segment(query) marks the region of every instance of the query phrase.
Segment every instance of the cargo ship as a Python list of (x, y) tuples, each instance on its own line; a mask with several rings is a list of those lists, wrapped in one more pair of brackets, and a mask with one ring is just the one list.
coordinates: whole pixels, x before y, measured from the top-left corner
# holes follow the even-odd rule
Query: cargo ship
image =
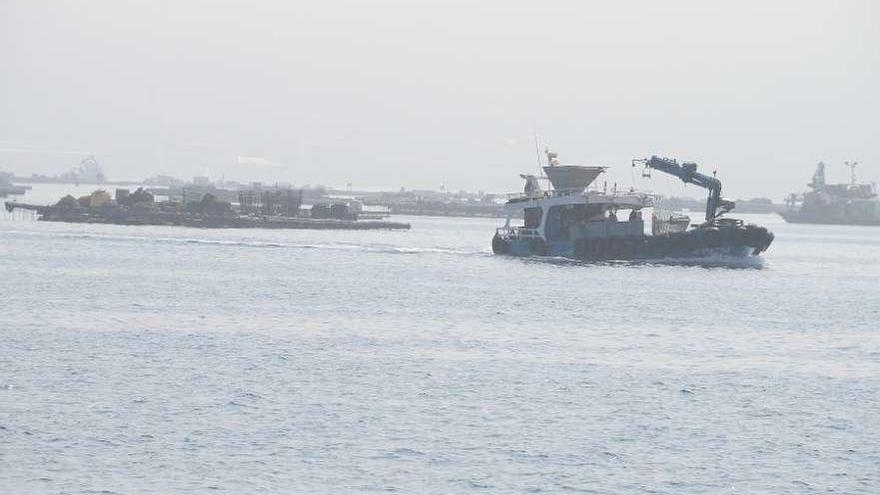
[[(526, 181), (523, 193), (511, 196), (505, 205), (506, 224), (495, 232), (492, 242), (493, 253), (518, 256), (547, 256), (600, 261), (631, 260), (687, 260), (723, 257), (747, 258), (756, 257), (767, 250), (775, 237), (766, 228), (723, 216), (736, 206), (734, 202), (721, 198), (721, 182), (715, 177), (697, 172), (697, 164), (656, 156), (646, 159), (633, 160), (632, 167), (643, 166), (643, 176), (649, 176), (655, 170), (670, 174), (689, 184), (697, 185), (708, 190), (705, 218), (702, 223), (691, 225), (690, 218), (682, 214), (654, 209), (654, 195), (636, 191), (591, 187), (607, 167), (567, 165), (560, 165), (557, 154), (547, 151), (547, 166), (541, 167), (542, 175), (520, 175)], [(650, 226), (647, 230), (643, 213), (651, 209)], [(522, 225), (511, 225), (514, 220), (522, 219)], [(542, 180), (550, 183), (548, 188), (542, 187)]]
[(810, 190), (802, 194), (791, 194), (786, 200), (787, 209), (780, 215), (789, 223), (800, 223), (852, 225), (880, 225), (880, 206), (876, 185), (857, 182), (855, 172), (858, 162), (844, 162), (851, 170), (851, 183), (827, 184), (825, 174), (825, 164), (820, 161), (809, 185)]

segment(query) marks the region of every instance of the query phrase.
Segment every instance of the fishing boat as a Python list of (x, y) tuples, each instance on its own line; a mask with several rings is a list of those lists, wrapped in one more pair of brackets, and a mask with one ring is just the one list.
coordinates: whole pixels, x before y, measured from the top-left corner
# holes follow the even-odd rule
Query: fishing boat
[[(689, 216), (655, 209), (654, 195), (632, 189), (621, 191), (615, 185), (610, 191), (606, 184), (601, 188), (595, 187), (596, 180), (608, 167), (561, 165), (556, 154), (547, 150), (547, 163), (540, 176), (524, 174), (525, 187), (522, 193), (511, 195), (505, 204), (506, 224), (496, 230), (492, 243), (493, 253), (518, 256), (549, 256), (598, 261), (629, 260), (682, 260), (721, 256), (741, 258), (757, 257), (768, 249), (775, 236), (765, 228), (723, 216), (735, 207), (735, 202), (721, 198), (721, 182), (715, 177), (700, 173), (696, 163), (655, 156), (645, 159), (633, 160), (632, 167), (643, 166), (643, 175), (648, 176), (655, 170), (670, 174), (689, 184), (693, 184), (707, 189), (708, 195), (704, 222), (692, 225)], [(646, 226), (644, 215), (650, 211), (650, 224)], [(512, 225), (520, 219), (522, 225)], [(543, 188), (542, 182), (550, 183)]]

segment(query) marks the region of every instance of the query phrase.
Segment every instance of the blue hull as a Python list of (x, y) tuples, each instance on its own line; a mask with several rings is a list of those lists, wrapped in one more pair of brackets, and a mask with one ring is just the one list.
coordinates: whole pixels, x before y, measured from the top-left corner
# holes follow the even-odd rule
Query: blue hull
[(768, 248), (775, 236), (762, 227), (750, 225), (742, 227), (725, 229), (696, 229), (686, 232), (656, 236), (638, 236), (610, 238), (581, 239), (577, 241), (545, 241), (539, 238), (504, 238), (497, 235), (493, 240), (493, 251), (497, 254), (506, 254), (516, 256), (541, 256), (562, 257), (583, 260), (600, 260), (605, 261), (628, 260), (690, 259), (715, 256), (738, 257), (757, 256)]

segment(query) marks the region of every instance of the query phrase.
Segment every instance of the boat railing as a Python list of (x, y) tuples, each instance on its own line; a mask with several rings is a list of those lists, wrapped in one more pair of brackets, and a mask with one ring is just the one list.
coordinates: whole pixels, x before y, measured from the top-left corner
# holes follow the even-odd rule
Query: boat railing
[(510, 202), (519, 202), (546, 198), (551, 196), (550, 191), (537, 191), (539, 192), (525, 193), (510, 193), (503, 195)]
[(652, 201), (661, 196), (650, 192), (638, 191), (631, 189), (608, 189), (596, 187), (591, 187), (587, 189), (580, 188), (568, 189), (557, 189), (527, 193), (513, 193), (502, 195), (508, 199), (508, 203), (514, 203), (532, 200), (538, 200), (555, 197), (601, 194), (610, 198), (615, 198), (636, 195), (640, 195)]
[(501, 227), (496, 230), (496, 234), (501, 237), (508, 238), (541, 238), (538, 229), (519, 227)]

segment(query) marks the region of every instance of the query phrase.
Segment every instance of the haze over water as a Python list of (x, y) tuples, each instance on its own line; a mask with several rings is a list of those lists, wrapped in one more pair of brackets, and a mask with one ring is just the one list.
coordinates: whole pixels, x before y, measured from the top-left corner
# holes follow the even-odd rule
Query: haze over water
[(786, 225), (776, 216), (747, 217), (777, 233), (761, 268), (588, 264), (492, 256), (488, 243), (499, 220), (412, 218), (410, 232), (354, 232), (226, 230), (58, 224), (16, 220), (7, 215), (0, 220), (0, 279), (4, 288), (0, 354), (0, 493), (538, 493), (876, 493), (880, 480), (880, 290), (880, 228)]
[(880, 182), (880, 151), (876, 145), (880, 76), (880, 4), (873, 0), (740, 0), (732, 4), (689, 0), (626, 0), (613, 2), (493, 0), (330, 0), (312, 1), (92, 0), (88, 2), (9, 0), (0, 2), (0, 59), (5, 63), (0, 85), (0, 170), (58, 175), (94, 153), (111, 179), (141, 180), (159, 172), (184, 178), (202, 175), (243, 181), (315, 183), (359, 189), (439, 188), (504, 192), (521, 188), (517, 174), (535, 170), (534, 133), (559, 153), (563, 163), (610, 166), (608, 181), (630, 186), (630, 160), (655, 154), (696, 161), (707, 171), (717, 170), (727, 189), (742, 198), (767, 197), (779, 201), (788, 193), (802, 191), (817, 161), (826, 161), (838, 181), (849, 179), (843, 160), (859, 160), (862, 180)]

